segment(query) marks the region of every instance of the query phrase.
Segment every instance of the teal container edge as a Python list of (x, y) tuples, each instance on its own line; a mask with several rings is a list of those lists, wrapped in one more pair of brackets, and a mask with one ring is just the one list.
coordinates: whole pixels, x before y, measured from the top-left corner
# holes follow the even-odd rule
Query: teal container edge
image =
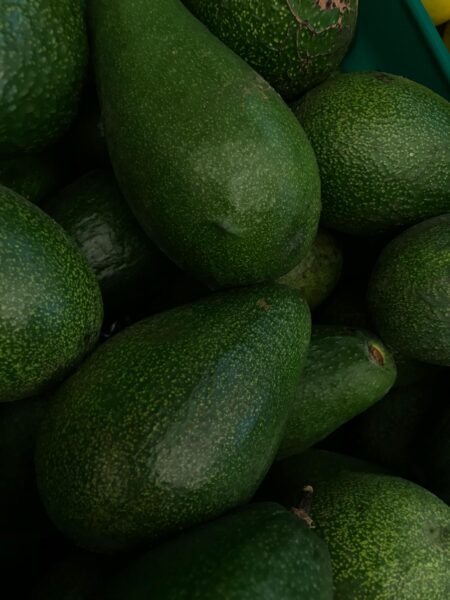
[(354, 41), (343, 63), (343, 70), (348, 72), (373, 70), (389, 72), (407, 77), (428, 87), (450, 101), (450, 54), (426, 10), (420, 0), (360, 0), (358, 23)]

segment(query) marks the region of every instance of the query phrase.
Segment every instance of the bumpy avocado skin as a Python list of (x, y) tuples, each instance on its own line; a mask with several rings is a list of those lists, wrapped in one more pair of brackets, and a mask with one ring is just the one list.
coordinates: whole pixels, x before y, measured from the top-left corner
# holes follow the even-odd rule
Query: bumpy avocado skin
[(368, 292), (368, 303), (372, 319), (383, 340), (406, 356), (416, 360), (444, 366), (450, 365), (450, 282), (449, 274), (450, 264), (450, 214), (432, 218), (410, 228), (394, 239), (382, 252), (372, 274)]
[(362, 461), (342, 459), (332, 453), (313, 451), (276, 464), (273, 470), (272, 498), (290, 506), (293, 497), (300, 497), (304, 485), (310, 485), (314, 489), (311, 513), (316, 532), (327, 544), (331, 554), (336, 600), (421, 600), (425, 598), (447, 598), (450, 591), (450, 508), (430, 492), (407, 480), (374, 471)]
[(312, 331), (311, 341), (305, 368), (290, 413), (278, 456), (283, 457), (300, 453), (318, 442), (355, 416), (363, 412), (382, 398), (394, 384), (396, 376), (396, 367), (391, 354), (378, 338), (369, 332), (348, 327), (314, 325)]
[(85, 3), (78, 0), (0, 0), (0, 63), (2, 67), (2, 85), (0, 89), (0, 152), (3, 156), (40, 150), (56, 140), (67, 128), (75, 115), (87, 67), (88, 47), (85, 17)]
[(305, 258), (295, 267), (290, 272), (278, 279), (278, 282), (299, 291), (306, 300), (311, 309), (315, 308), (320, 304), (328, 297), (335, 287), (341, 275), (343, 258), (342, 253), (336, 240), (329, 232), (321, 229), (318, 233), (313, 245)]
[(291, 99), (297, 97), (304, 91), (326, 79), (340, 64), (353, 37), (358, 14), (358, 0), (233, 0), (225, 2), (206, 0), (183, 0), (187, 7), (220, 39), (247, 62), (271, 84), (284, 98)]
[(329, 228), (360, 236), (392, 231), (450, 211), (450, 103), (429, 89), (415, 82), (396, 75), (376, 72), (340, 74), (319, 85), (293, 105), (293, 109), (313, 145), (319, 165), (322, 185), (322, 224)]
[(125, 10), (122, 0), (96, 0), (90, 9), (95, 67), (107, 143), (114, 170), (123, 193), (144, 230), (176, 264), (213, 289), (256, 283), (276, 279), (297, 265), (310, 249), (316, 234), (320, 210), (320, 183), (315, 156), (303, 130), (279, 95), (249, 66), (216, 38), (177, 0), (136, 0)]
[(158, 600), (177, 597), (181, 600), (277, 600), (333, 600), (333, 589), (330, 560), (326, 546), (302, 520), (275, 503), (254, 503), (233, 512), (211, 523), (205, 524), (185, 533), (145, 554), (133, 564), (115, 577), (100, 596), (104, 600), (121, 600), (126, 597), (135, 600), (147, 600), (151, 589), (151, 597)]
[(103, 309), (100, 291), (95, 277), (76, 246), (59, 225), (38, 208), (8, 188), (0, 187), (0, 401), (11, 401), (38, 394), (50, 384), (60, 379), (93, 348), (98, 338), (103, 317)]
[(100, 551), (114, 551), (152, 540), (214, 517), (250, 499), (274, 459), (301, 374), (310, 338), (310, 313), (306, 302), (293, 290), (273, 284), (266, 286), (256, 286), (215, 294), (203, 300), (156, 315), (124, 330), (102, 345), (57, 391), (40, 431), (36, 459), (39, 488), (48, 512), (58, 527), (81, 546)]
[(157, 297), (165, 285), (165, 278), (171, 267), (170, 262), (144, 233), (134, 217), (123, 197), (111, 172), (104, 169), (96, 169), (84, 175), (62, 190), (42, 206), (46, 212), (62, 226), (77, 244), (97, 278), (102, 292), (106, 312), (110, 315), (124, 314), (136, 305), (146, 303), (149, 307), (152, 298)]

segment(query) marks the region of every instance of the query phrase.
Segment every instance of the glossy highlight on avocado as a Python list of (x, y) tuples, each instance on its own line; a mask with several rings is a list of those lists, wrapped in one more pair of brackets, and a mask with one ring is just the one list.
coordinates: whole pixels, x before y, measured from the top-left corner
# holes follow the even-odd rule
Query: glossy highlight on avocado
[(90, 5), (94, 60), (108, 149), (119, 186), (144, 230), (176, 264), (213, 289), (256, 283), (277, 278), (298, 264), (311, 247), (317, 230), (320, 208), (320, 182), (314, 153), (298, 121), (270, 85), (195, 19), (179, 0), (136, 0), (125, 9), (122, 0), (97, 0)]
[(295, 291), (273, 284), (217, 293), (207, 298), (151, 317), (124, 330), (102, 345), (57, 391), (41, 428), (38, 440), (36, 460), (38, 483), (45, 506), (56, 525), (79, 545), (95, 551), (112, 552), (149, 542), (219, 515), (227, 510), (250, 500), (276, 454), (305, 361), (310, 335), (310, 313), (306, 303)]

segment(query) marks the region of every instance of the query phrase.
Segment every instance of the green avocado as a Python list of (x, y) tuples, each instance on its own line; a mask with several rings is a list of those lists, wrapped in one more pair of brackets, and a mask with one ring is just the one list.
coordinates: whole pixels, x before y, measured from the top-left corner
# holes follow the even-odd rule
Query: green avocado
[(294, 289), (298, 289), (308, 303), (311, 309), (315, 308), (327, 298), (336, 286), (341, 274), (343, 260), (341, 251), (333, 235), (322, 229), (318, 233), (312, 247), (306, 257), (295, 267), (290, 272), (278, 279), (278, 282)]
[(146, 553), (133, 564), (113, 578), (100, 598), (104, 600), (166, 600), (170, 599), (185, 600), (284, 600), (333, 600), (333, 589), (330, 558), (326, 546), (302, 520), (278, 504), (272, 503), (255, 503), (239, 509), (211, 523), (204, 524), (173, 539)]
[(300, 385), (297, 390), (279, 452), (279, 457), (284, 457), (301, 452), (318, 442), (342, 425), (380, 400), (394, 384), (396, 376), (396, 367), (391, 354), (376, 337), (366, 331), (343, 327), (315, 325), (312, 330), (311, 342), (305, 367)]
[(273, 485), (275, 499), (289, 506), (293, 495), (301, 495), (304, 486), (309, 484), (314, 490), (310, 515), (315, 526), (315, 532), (327, 543), (331, 556), (336, 600), (407, 600), (442, 599), (450, 597), (450, 507), (428, 491), (412, 482), (383, 473), (372, 472), (361, 465), (355, 469), (350, 465), (336, 468), (336, 457), (323, 451), (316, 460), (310, 460), (314, 451), (290, 461), (295, 469), (295, 479), (283, 462), (275, 464), (274, 475), (280, 491)]
[(124, 9), (123, 0), (97, 0), (90, 5), (94, 58), (107, 144), (119, 186), (144, 230), (176, 264), (213, 289), (277, 279), (298, 264), (311, 247), (317, 231), (320, 208), (320, 181), (314, 153), (298, 121), (276, 92), (240, 58), (216, 38), (177, 0), (136, 0)]
[(310, 337), (310, 314), (306, 302), (295, 292), (283, 286), (272, 284), (217, 293), (203, 300), (155, 315), (124, 330), (99, 347), (57, 391), (42, 425), (38, 439), (36, 461), (39, 488), (50, 517), (61, 530), (79, 545), (95, 551), (115, 551), (150, 541), (214, 517), (250, 499), (275, 457), (304, 364)]
[(358, 14), (358, 0), (230, 0), (226, 2), (207, 0), (184, 0), (185, 5), (219, 38), (236, 53), (244, 59), (280, 93), (287, 98), (297, 98), (302, 92), (324, 80), (339, 66), (353, 37)]
[(0, 0), (0, 56), (1, 72), (0, 101), (0, 156), (38, 151), (57, 139), (69, 125), (76, 113), (87, 66), (88, 47), (85, 17), (85, 3), (77, 0)]
[(98, 338), (102, 322), (103, 311), (100, 291), (96, 280), (80, 252), (59, 225), (38, 208), (8, 188), (0, 186), (0, 401), (11, 401), (38, 394), (50, 384), (60, 379), (93, 348)]
[(368, 292), (368, 303), (372, 319), (377, 330), (385, 342), (408, 357), (420, 361), (446, 366), (450, 364), (450, 214), (432, 218), (410, 228), (391, 241), (381, 254), (372, 274)]
[(0, 158), (0, 184), (11, 189), (33, 203), (40, 204), (44, 199), (54, 192), (62, 182), (62, 171), (61, 166), (53, 153), (48, 152), (40, 154), (27, 155), (10, 158)]
[(322, 222), (327, 227), (349, 233), (364, 236), (397, 229), (443, 213), (450, 212), (450, 103), (426, 87), (400, 76), (375, 72), (341, 74), (330, 79), (306, 94), (293, 108), (312, 144), (318, 160), (322, 185)]
[(122, 196), (112, 173), (105, 170), (97, 169), (86, 174), (65, 188), (43, 205), (44, 210), (61, 225), (75, 241), (97, 278), (102, 292), (105, 310), (109, 314), (122, 313), (133, 305), (144, 299), (149, 306), (152, 298), (160, 294), (165, 284), (165, 277), (170, 268), (170, 263), (161, 252), (143, 232)]

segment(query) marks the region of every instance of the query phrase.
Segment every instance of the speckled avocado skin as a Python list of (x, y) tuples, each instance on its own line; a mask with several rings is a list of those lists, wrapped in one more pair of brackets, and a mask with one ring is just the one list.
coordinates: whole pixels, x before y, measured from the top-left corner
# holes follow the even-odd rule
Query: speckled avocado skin
[(320, 208), (320, 184), (315, 157), (307, 138), (295, 118), (276, 92), (242, 60), (216, 38), (177, 0), (133, 0), (124, 7), (122, 0), (96, 0), (90, 4), (95, 67), (109, 152), (122, 191), (144, 229), (174, 262), (214, 289), (275, 279), (293, 268), (308, 252), (316, 234)]
[(77, 0), (0, 0), (0, 63), (2, 67), (2, 84), (0, 88), (0, 155), (5, 155), (39, 150), (53, 141), (66, 129), (75, 115), (87, 65), (88, 52), (84, 2)]
[(229, 509), (250, 499), (275, 456), (304, 363), (310, 336), (310, 314), (306, 302), (288, 288), (272, 284), (219, 293), (198, 302), (156, 315), (126, 329), (101, 346), (57, 391), (40, 431), (36, 459), (39, 488), (50, 517), (63, 532), (82, 546), (99, 551), (113, 551), (154, 539), (219, 515)]
[(136, 221), (121, 193), (112, 173), (106, 170), (97, 169), (84, 175), (62, 190), (43, 205), (44, 210), (62, 226), (75, 241), (98, 279), (103, 296), (106, 310), (116, 312), (121, 308), (125, 309), (142, 290), (150, 299), (151, 295), (150, 285), (157, 294), (164, 275), (168, 269), (169, 261), (145, 234)]
[(346, 422), (366, 410), (385, 395), (394, 384), (396, 376), (395, 364), (391, 354), (384, 346), (379, 339), (367, 331), (337, 326), (314, 325), (312, 332), (311, 342), (303, 375), (293, 403), (279, 452), (280, 458), (301, 452), (323, 439)]
[(326, 227), (357, 235), (375, 234), (413, 224), (427, 218), (450, 211), (450, 103), (432, 91), (417, 83), (395, 75), (368, 72), (342, 74), (330, 79), (309, 92), (293, 107), (315, 150), (321, 174), (323, 211), (321, 220)]
[(37, 394), (50, 383), (60, 378), (84, 356), (96, 343), (102, 322), (103, 312), (100, 291), (95, 277), (75, 245), (55, 222), (38, 208), (6, 187), (0, 187), (0, 401), (10, 401)]
[(328, 297), (335, 287), (341, 275), (343, 259), (342, 253), (333, 235), (321, 228), (318, 233), (313, 245), (305, 258), (295, 267), (290, 272), (278, 279), (278, 282), (299, 291), (306, 300), (311, 309), (315, 308), (320, 304)]
[[(318, 460), (311, 461), (310, 453), (298, 458), (294, 464), (298, 475), (295, 480), (298, 495), (306, 483), (315, 489), (311, 514), (316, 532), (327, 544), (331, 555), (335, 590), (335, 600), (407, 600), (444, 599), (450, 596), (450, 507), (426, 490), (409, 481), (385, 474), (354, 471), (352, 467), (335, 468), (336, 462), (332, 453), (322, 453)], [(293, 486), (284, 498), (288, 504), (295, 491)], [(282, 485), (283, 476), (290, 478), (286, 468), (283, 475), (280, 471), (277, 481)], [(283, 463), (277, 463), (274, 470), (283, 469)]]
[(304, 91), (324, 80), (339, 66), (353, 37), (357, 18), (358, 0), (230, 0), (226, 2), (214, 0), (184, 0), (185, 5), (218, 37), (235, 52), (244, 59), (274, 87), (284, 97), (290, 99), (297, 97)]
[(115, 577), (100, 596), (101, 600), (139, 600), (176, 598), (180, 600), (292, 600), (333, 600), (333, 590), (330, 558), (326, 546), (302, 520), (275, 503), (256, 503), (242, 508), (211, 523), (205, 524), (185, 533), (145, 554), (137, 561)]
[(368, 302), (372, 320), (384, 341), (407, 356), (420, 361), (450, 366), (450, 215), (442, 215), (423, 222), (407, 230), (394, 239), (381, 254), (372, 274), (368, 292)]

